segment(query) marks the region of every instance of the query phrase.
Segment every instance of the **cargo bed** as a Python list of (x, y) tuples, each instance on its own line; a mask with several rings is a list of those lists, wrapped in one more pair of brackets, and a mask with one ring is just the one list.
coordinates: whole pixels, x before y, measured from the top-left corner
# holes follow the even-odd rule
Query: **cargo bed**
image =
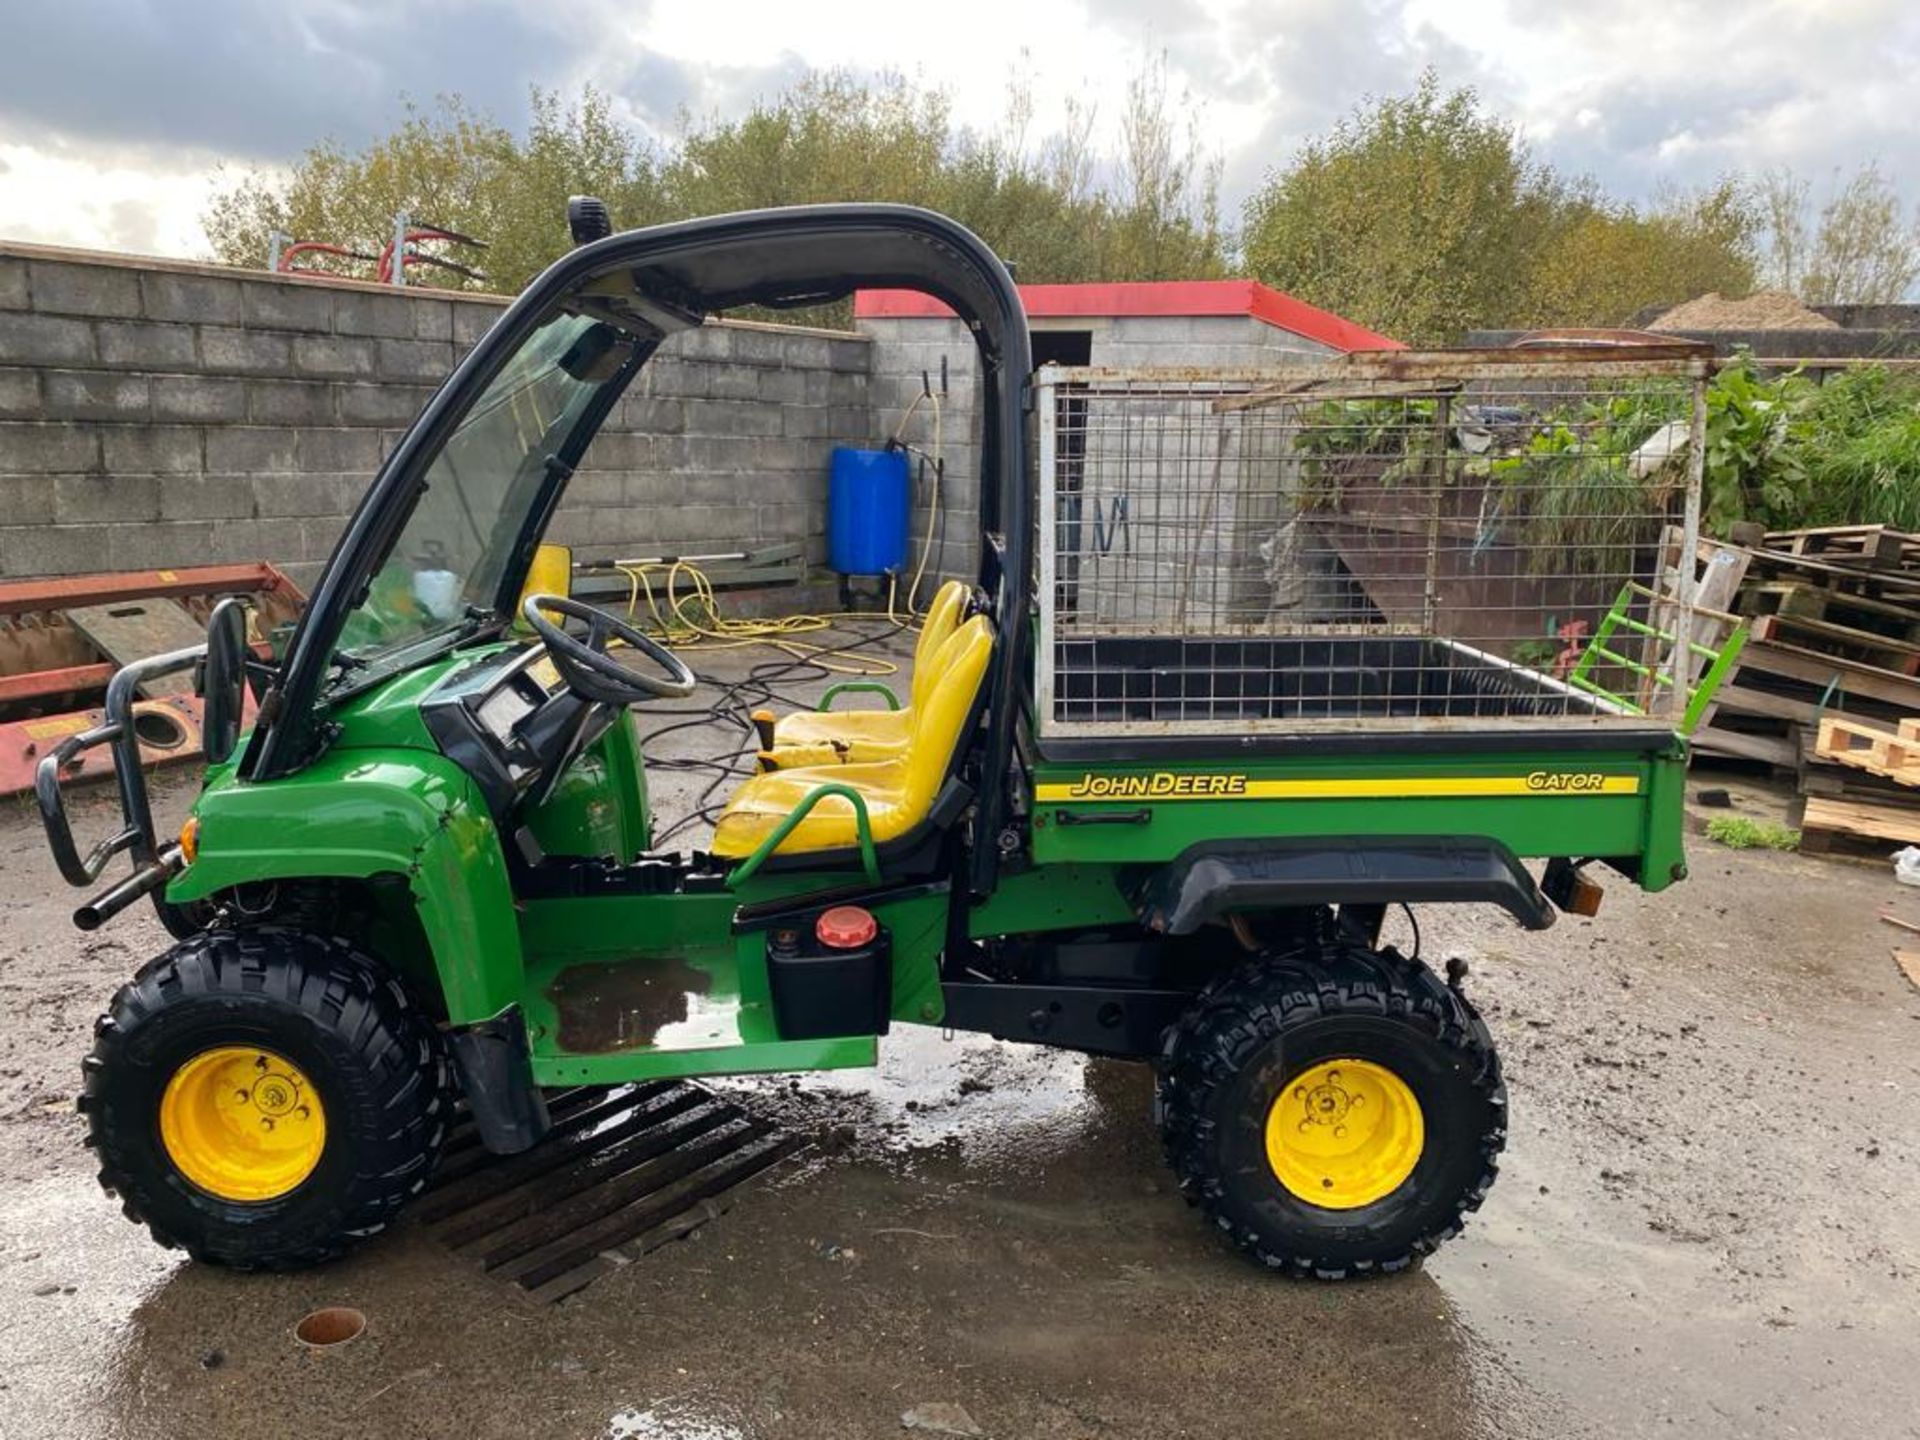
[(1111, 725), (1130, 734), (1233, 734), (1307, 721), (1400, 721), (1442, 725), (1454, 722), (1580, 720), (1646, 723), (1643, 717), (1555, 678), (1458, 641), (1418, 635), (1287, 635), (1253, 636), (1101, 635), (1058, 640), (1055, 647), (1053, 716), (1085, 735)]

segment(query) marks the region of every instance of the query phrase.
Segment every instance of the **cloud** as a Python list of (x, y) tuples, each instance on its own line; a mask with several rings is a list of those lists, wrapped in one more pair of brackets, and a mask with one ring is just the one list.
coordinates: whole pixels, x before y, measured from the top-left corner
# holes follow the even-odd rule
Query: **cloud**
[(595, 7), (494, 0), (414, 0), (317, 0), (301, 5), (260, 4), (257, 0), (54, 0), (34, 7), (31, 21), (13, 21), (0, 55), (0, 118), (86, 140), (187, 145), (245, 159), (287, 160), (324, 137), (354, 144), (390, 126), (405, 94), (423, 100), (455, 90), (483, 109), (518, 119), (530, 83), (564, 77), (583, 39), (573, 20), (592, 17)]
[(0, 235), (23, 240), (172, 255), (199, 255), (207, 246), (198, 219), (214, 186), (214, 156), (208, 152), (183, 152), (154, 147), (48, 142), (43, 135), (24, 135), (0, 126)]
[[(957, 123), (991, 131), (1003, 117), (1009, 78), (1027, 76), (1034, 103), (1031, 144), (1062, 124), (1068, 101), (1094, 108), (1096, 144), (1116, 149), (1126, 82), (1153, 53), (1165, 52), (1173, 98), (1224, 167), (1222, 197), (1230, 214), (1270, 170), (1368, 96), (1406, 92), (1429, 65), (1447, 86), (1475, 85), (1488, 108), (1515, 121), (1541, 158), (1631, 200), (1733, 171), (1790, 165), (1817, 180), (1873, 157), (1908, 194), (1920, 194), (1920, 147), (1910, 146), (1912, 75), (1920, 70), (1920, 7), (1911, 0), (1712, 0), (1624, 0), (1576, 6), (1553, 0), (970, 0), (963, 14), (901, 8), (894, 0), (837, 0), (829, 7), (782, 0), (375, 0), (51, 0), (12, 25), (0, 54), (0, 166), (0, 233), (66, 234), (80, 242), (193, 247), (188, 197), (203, 196), (213, 163), (284, 165), (322, 137), (353, 146), (391, 128), (403, 103), (455, 92), (509, 125), (525, 120), (527, 87), (600, 86), (623, 118), (662, 139), (677, 133), (680, 115), (733, 115), (818, 67), (897, 72), (948, 93)], [(55, 173), (73, 224), (35, 187)]]
[(1433, 23), (1497, 58), (1501, 88), (1482, 92), (1517, 119), (1543, 156), (1568, 171), (1589, 173), (1614, 192), (1637, 199), (1662, 183), (1699, 184), (1736, 169), (1749, 172), (1784, 164), (1815, 174), (1879, 157), (1911, 193), (1920, 190), (1920, 159), (1910, 146), (1912, 76), (1920, 62), (1920, 9), (1906, 0), (1827, 0), (1812, 6), (1793, 0), (1749, 0), (1738, 7), (1687, 0), (1626, 0), (1606, 6), (1570, 6), (1550, 0), (1508, 0), (1467, 10), (1426, 0)]
[[(1204, 144), (1223, 159), (1223, 199), (1231, 211), (1307, 139), (1326, 130), (1366, 98), (1409, 91), (1429, 65), (1455, 85), (1485, 82), (1493, 73), (1478, 54), (1420, 19), (1403, 0), (1252, 0), (1211, 10), (1203, 27), (1188, 23), (1172, 34), (1151, 33), (1176, 76), (1201, 107)], [(1094, 0), (1092, 14), (1097, 23), (1128, 31), (1140, 7), (1136, 0)]]

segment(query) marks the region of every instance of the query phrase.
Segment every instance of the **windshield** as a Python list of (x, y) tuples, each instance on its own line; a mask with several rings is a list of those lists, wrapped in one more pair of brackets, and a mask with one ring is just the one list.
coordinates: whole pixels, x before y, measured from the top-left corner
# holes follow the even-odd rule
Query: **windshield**
[(548, 472), (585, 412), (632, 354), (632, 343), (611, 327), (581, 315), (557, 314), (537, 328), (480, 395), (427, 471), (422, 491), (385, 564), (375, 573), (360, 604), (347, 615), (334, 656), (357, 670), (378, 655), (459, 627), (470, 617), (492, 618), (500, 584)]

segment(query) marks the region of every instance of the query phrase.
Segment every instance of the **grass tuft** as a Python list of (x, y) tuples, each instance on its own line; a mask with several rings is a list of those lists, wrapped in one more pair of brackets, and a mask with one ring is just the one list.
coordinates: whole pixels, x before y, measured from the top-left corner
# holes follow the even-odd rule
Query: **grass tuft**
[(1773, 822), (1760, 821), (1738, 816), (1720, 816), (1707, 821), (1706, 832), (1708, 838), (1734, 849), (1764, 848), (1781, 851), (1795, 851), (1801, 839), (1799, 831)]

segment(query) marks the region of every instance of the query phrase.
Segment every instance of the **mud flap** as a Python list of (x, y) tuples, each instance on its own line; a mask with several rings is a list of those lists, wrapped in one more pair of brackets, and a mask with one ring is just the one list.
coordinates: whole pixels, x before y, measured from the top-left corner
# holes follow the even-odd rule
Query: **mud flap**
[(1142, 923), (1155, 932), (1184, 936), (1233, 913), (1328, 905), (1458, 902), (1491, 903), (1502, 907), (1528, 930), (1544, 930), (1554, 923), (1555, 910), (1512, 851), (1495, 839), (1477, 837), (1360, 837), (1336, 840), (1320, 838), (1209, 842), (1194, 846), (1152, 873), (1138, 892)]
[(530, 1045), (524, 1019), (517, 1006), (497, 1018), (449, 1032), (450, 1046), (468, 1105), (483, 1146), (495, 1154), (511, 1154), (528, 1149), (546, 1134), (550, 1122), (544, 1094), (532, 1079)]

